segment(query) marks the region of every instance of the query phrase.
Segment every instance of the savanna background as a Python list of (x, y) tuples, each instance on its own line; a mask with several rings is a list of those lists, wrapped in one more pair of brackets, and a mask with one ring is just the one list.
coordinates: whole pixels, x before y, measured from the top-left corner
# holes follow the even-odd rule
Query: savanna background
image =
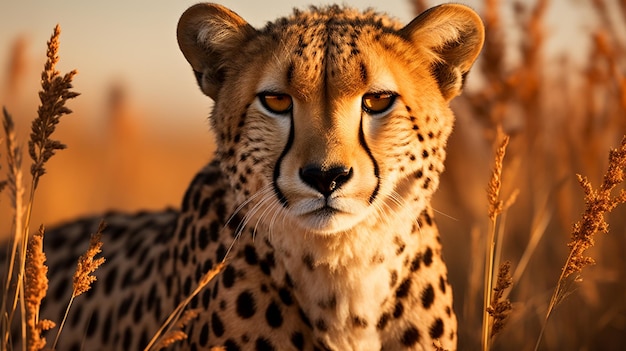
[[(498, 229), (501, 234), (502, 259), (512, 261), (513, 285), (509, 295), (514, 309), (503, 331), (496, 337), (493, 350), (533, 350), (551, 297), (568, 252), (571, 229), (584, 207), (584, 197), (575, 174), (585, 175), (597, 187), (606, 169), (608, 149), (617, 147), (626, 131), (626, 0), (523, 0), (517, 1), (467, 0), (484, 18), (487, 30), (487, 43), (467, 82), (466, 92), (452, 103), (458, 120), (450, 141), (447, 169), (434, 203), (443, 237), (445, 254), (455, 292), (455, 307), (460, 323), (460, 350), (474, 350), (480, 347), (485, 240), (490, 229), (486, 190), (492, 168), (498, 128), (511, 137), (503, 168), (501, 196), (505, 199), (518, 190), (517, 200), (500, 215)], [(24, 144), (38, 104), (39, 76), (45, 57), (45, 42), (56, 23), (62, 26), (60, 71), (79, 70), (73, 85), (82, 95), (67, 105), (75, 112), (62, 120), (55, 137), (69, 146), (50, 161), (40, 183), (31, 224), (50, 224), (110, 209), (132, 210), (176, 207), (191, 176), (212, 156), (213, 147), (207, 121), (211, 103), (197, 88), (192, 72), (176, 46), (175, 29), (179, 15), (195, 1), (24, 2), (0, 2), (0, 101), (15, 117), (19, 138)], [(597, 263), (584, 269), (567, 297), (550, 316), (540, 350), (622, 350), (626, 345), (626, 206), (620, 206), (608, 216), (609, 234), (597, 234), (595, 247), (588, 252)], [(220, 1), (256, 26), (289, 13), (291, 8), (309, 5), (310, 0), (253, 1)], [(354, 0), (345, 2), (358, 8), (374, 7), (407, 22), (422, 9), (438, 2), (398, 0)], [(0, 201), (0, 234), (10, 229), (10, 205), (4, 196)]]

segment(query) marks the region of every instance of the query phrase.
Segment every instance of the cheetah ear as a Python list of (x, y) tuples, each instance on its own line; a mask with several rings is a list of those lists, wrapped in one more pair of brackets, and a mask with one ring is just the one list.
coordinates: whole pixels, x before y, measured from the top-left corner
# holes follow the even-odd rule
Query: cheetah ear
[(224, 79), (224, 70), (231, 56), (236, 55), (238, 47), (257, 31), (239, 16), (227, 8), (216, 4), (200, 3), (189, 8), (182, 15), (177, 26), (177, 37), (179, 46), (185, 57), (192, 67), (202, 91), (215, 101)]
[(443, 96), (447, 101), (461, 93), (465, 77), (481, 50), (484, 40), (484, 26), (479, 16), (471, 8), (457, 4), (444, 4), (430, 9), (422, 13), (400, 31), (401, 35), (417, 46), (426, 47), (433, 54), (431, 66), (433, 75), (437, 81)]

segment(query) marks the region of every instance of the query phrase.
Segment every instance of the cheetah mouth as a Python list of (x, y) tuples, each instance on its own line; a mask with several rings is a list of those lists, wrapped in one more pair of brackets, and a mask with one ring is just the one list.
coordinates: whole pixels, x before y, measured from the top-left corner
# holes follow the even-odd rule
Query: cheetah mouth
[(337, 209), (328, 205), (326, 205), (318, 209), (312, 211), (305, 215), (320, 217), (330, 217), (334, 215), (336, 215), (344, 212)]
[(356, 216), (352, 213), (344, 210), (339, 207), (333, 206), (326, 203), (314, 208), (309, 208), (305, 211), (295, 213), (296, 221), (298, 225), (310, 232), (326, 235), (342, 232), (350, 229), (359, 221), (358, 216)]

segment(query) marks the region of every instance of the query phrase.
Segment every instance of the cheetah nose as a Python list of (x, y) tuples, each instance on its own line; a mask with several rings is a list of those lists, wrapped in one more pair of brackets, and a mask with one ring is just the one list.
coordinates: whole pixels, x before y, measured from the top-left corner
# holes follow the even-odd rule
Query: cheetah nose
[(348, 168), (343, 166), (335, 167), (325, 170), (318, 166), (314, 165), (310, 165), (300, 169), (300, 177), (302, 181), (326, 197), (328, 197), (331, 193), (339, 188), (344, 184), (349, 181), (353, 173), (352, 168)]

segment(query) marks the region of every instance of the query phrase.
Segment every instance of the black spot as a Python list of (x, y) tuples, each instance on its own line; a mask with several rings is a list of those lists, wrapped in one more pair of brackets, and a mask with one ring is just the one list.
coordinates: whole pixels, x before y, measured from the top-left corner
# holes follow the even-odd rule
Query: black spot
[(216, 261), (220, 262), (224, 260), (227, 250), (223, 243), (221, 244), (220, 244), (216, 251)]
[(287, 272), (285, 275), (285, 283), (288, 287), (293, 288), (295, 286), (293, 281), (291, 277)]
[(423, 177), (423, 172), (422, 170), (418, 170), (414, 175), (416, 179), (419, 179)]
[(161, 304), (161, 297), (157, 298), (155, 302), (154, 315), (156, 320), (161, 320), (162, 313)]
[(209, 210), (210, 204), (211, 206), (211, 201), (212, 197), (206, 197), (202, 202), (200, 207), (200, 211), (198, 215), (199, 217), (204, 218), (207, 214)]
[(395, 286), (398, 280), (398, 274), (396, 270), (394, 270), (391, 272), (390, 281), (390, 287), (391, 287)]
[(315, 327), (319, 330), (323, 332), (327, 331), (328, 329), (328, 327), (325, 321), (326, 320), (319, 318), (321, 319), (317, 319), (315, 323)]
[(432, 339), (438, 339), (443, 335), (444, 329), (444, 325), (442, 319), (438, 318), (437, 318), (430, 327), (429, 332)]
[(265, 316), (267, 322), (271, 327), (275, 328), (279, 328), (283, 323), (283, 317), (279, 306), (273, 301), (269, 304), (269, 305), (266, 311)]
[(150, 290), (148, 293), (148, 298), (146, 301), (146, 307), (148, 310), (152, 310), (153, 307), (157, 297), (157, 288), (155, 283), (153, 283), (151, 287), (150, 285)]
[(394, 308), (393, 315), (394, 318), (399, 318), (403, 315), (404, 309), (402, 302), (398, 301), (395, 306)]
[(105, 293), (106, 295), (110, 295), (115, 286), (116, 281), (117, 277), (117, 268), (118, 267), (114, 266), (109, 271), (106, 276), (104, 280), (104, 285)]
[(120, 318), (125, 316), (130, 310), (131, 305), (133, 301), (134, 295), (130, 294), (127, 298), (123, 300), (119, 307), (118, 312), (118, 314)]
[(291, 337), (291, 342), (293, 346), (297, 348), (297, 350), (304, 350), (304, 342), (305, 344), (304, 335), (300, 332), (294, 332)]
[(285, 305), (289, 306), (293, 304), (293, 299), (291, 293), (288, 289), (284, 288), (280, 288), (278, 292), (279, 292), (279, 296), (281, 300)]
[(421, 261), (421, 255), (418, 254), (412, 261), (411, 264), (410, 268), (412, 272), (419, 270)]
[(426, 178), (423, 185), (423, 189), (428, 189), (431, 181), (432, 181), (430, 177), (428, 178)]
[(433, 252), (431, 248), (429, 247), (428, 247), (425, 252), (423, 256), (423, 261), (424, 263), (427, 267), (431, 265), (433, 261), (432, 262), (433, 256)]
[(446, 314), (449, 316), (451, 316), (451, 310), (450, 306), (447, 306), (445, 310)]
[(123, 341), (123, 349), (125, 350), (129, 350), (133, 348), (131, 347), (133, 339), (133, 335), (132, 331), (130, 327), (128, 327), (124, 330)]
[(256, 306), (254, 298), (250, 291), (241, 292), (237, 298), (236, 305), (236, 310), (238, 315), (242, 318), (246, 319), (251, 317), (255, 314), (256, 310)]
[(198, 237), (197, 237), (199, 249), (204, 250), (208, 246), (210, 237), (206, 227), (202, 226), (199, 230)]
[[(65, 291), (66, 293), (66, 289), (68, 289), (73, 286), (72, 285), (68, 278), (63, 278), (59, 283), (54, 290), (53, 294), (53, 299), (57, 301), (64, 299), (66, 296)], [(75, 261), (75, 258), (72, 258), (73, 261)]]
[(199, 339), (199, 343), (200, 343), (202, 347), (207, 346), (209, 335), (209, 328), (208, 323), (204, 323), (200, 331)]
[(147, 331), (144, 329), (141, 333), (139, 342), (138, 349), (143, 349), (148, 345), (149, 341), (149, 339)]
[(444, 276), (440, 276), (439, 279), (439, 287), (441, 291), (441, 292), (445, 294), (446, 290), (446, 283), (444, 278), (442, 277)]
[(254, 246), (250, 245), (246, 245), (244, 249), (244, 254), (246, 262), (251, 265), (256, 265), (258, 262), (258, 257), (255, 249)]
[(157, 263), (157, 267), (159, 271), (163, 269), (166, 263), (169, 261), (170, 257), (170, 252), (168, 249), (160, 254), (159, 259)]
[(212, 298), (215, 299), (216, 299), (218, 294), (219, 286), (221, 285), (217, 284), (215, 284), (213, 285)]
[(204, 309), (208, 309), (211, 297), (211, 289), (207, 288), (205, 288), (202, 294), (202, 304), (204, 308)]
[(427, 211), (426, 210), (422, 212), (422, 218), (423, 216), (428, 226), (432, 226), (433, 225), (433, 221), (431, 217)]
[(418, 329), (415, 326), (411, 325), (406, 329), (402, 335), (401, 340), (402, 344), (408, 347), (415, 345), (419, 340), (420, 337)]
[(311, 328), (313, 327), (310, 321), (310, 320), (303, 310), (300, 307), (299, 312), (299, 314), (302, 321), (306, 325)]
[(224, 270), (222, 277), (223, 286), (226, 288), (231, 288), (234, 284), (236, 276), (236, 273), (234, 268), (230, 265), (228, 265)]
[(98, 309), (95, 309), (89, 321), (89, 323), (87, 327), (86, 336), (88, 337), (92, 337), (96, 331), (98, 327), (99, 317), (99, 313)]
[(435, 294), (433, 286), (430, 283), (422, 292), (421, 296), (422, 304), (425, 309), (429, 309), (433, 303), (434, 301)]
[(271, 269), (275, 267), (275, 262), (273, 252), (272, 254), (271, 252), (266, 255), (264, 259), (262, 259), (259, 263), (260, 268), (264, 274), (269, 275), (270, 275), (271, 271)]
[(183, 294), (186, 296), (190, 295), (191, 291), (191, 287), (192, 281), (191, 277), (188, 276), (185, 280), (183, 286)]
[[(208, 233), (210, 240), (214, 242), (218, 242), (220, 235), (219, 236), (221, 227), (219, 223), (215, 221), (210, 224), (208, 229)], [(202, 248), (202, 245), (199, 246)], [(199, 243), (202, 244), (202, 243), (203, 242)]]
[(105, 343), (109, 342), (111, 330), (112, 328), (112, 310), (109, 310), (109, 311), (106, 318), (105, 318), (102, 330), (101, 339), (102, 344), (107, 344)]
[(361, 328), (365, 328), (369, 325), (368, 324), (367, 320), (359, 316), (353, 316), (352, 318), (352, 322), (354, 326)]
[(275, 350), (275, 348), (270, 341), (265, 338), (260, 337), (256, 339), (255, 346), (255, 350), (260, 351), (271, 351)]
[(424, 137), (423, 136), (420, 132), (419, 134), (418, 132), (417, 137), (420, 142), (423, 142), (424, 141)]
[(226, 350), (227, 351), (240, 351), (240, 347), (239, 346), (234, 340), (230, 339), (229, 339), (224, 342), (224, 347)]
[(382, 330), (385, 328), (388, 323), (390, 318), (390, 314), (388, 313), (384, 313), (380, 318), (377, 324), (377, 329)]
[(292, 84), (292, 81), (295, 68), (295, 67), (292, 61), (288, 66), (286, 72), (287, 84), (290, 85)]
[(368, 80), (368, 71), (366, 66), (362, 61), (360, 64), (360, 72), (361, 78), (364, 84), (367, 84)]
[(224, 333), (225, 332), (223, 323), (217, 313), (213, 312), (212, 316), (211, 317), (211, 325), (213, 333), (218, 337), (221, 337)]
[[(141, 275), (140, 276), (140, 281), (144, 281), (145, 280), (152, 275), (152, 272), (154, 264), (154, 260), (152, 259), (145, 264), (145, 267)], [(187, 248), (187, 246), (184, 247)]]
[(429, 157), (429, 154), (427, 150), (423, 150), (422, 155), (423, 158), (425, 159)]
[(410, 290), (411, 284), (412, 281), (408, 278), (406, 278), (397, 289), (396, 292), (396, 297), (399, 298), (403, 298), (407, 296), (408, 296)]
[[(189, 216), (184, 219), (182, 224), (180, 228), (178, 229), (179, 231), (179, 240), (182, 241), (184, 240), (189, 226), (190, 225), (192, 220), (191, 216)], [(194, 197), (194, 201), (199, 197), (199, 193), (197, 193)], [(195, 205), (194, 208), (196, 207)]]
[(142, 320), (143, 314), (143, 299), (141, 296), (137, 302), (136, 301), (135, 307), (133, 311), (133, 320), (136, 324), (137, 323)]
[(307, 254), (303, 256), (302, 260), (306, 267), (310, 270), (314, 270), (314, 260), (312, 255), (311, 254)]

